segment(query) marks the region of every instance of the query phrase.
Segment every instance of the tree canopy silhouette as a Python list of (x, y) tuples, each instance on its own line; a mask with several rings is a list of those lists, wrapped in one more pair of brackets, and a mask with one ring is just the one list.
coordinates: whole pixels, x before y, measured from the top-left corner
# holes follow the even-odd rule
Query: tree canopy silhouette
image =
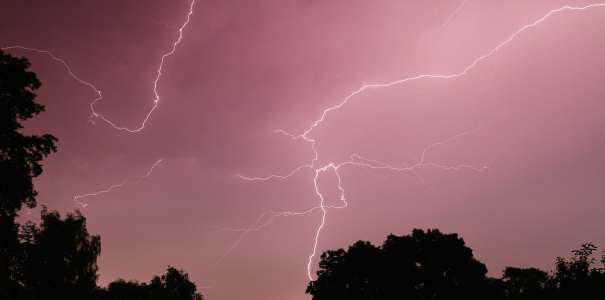
[(35, 73), (26, 70), (31, 66), (27, 58), (16, 58), (0, 50), (0, 178), (0, 216), (14, 216), (24, 203), (30, 208), (36, 207), (35, 197), (37, 193), (33, 187), (32, 179), (42, 174), (41, 160), (56, 150), (54, 143), (58, 140), (50, 134), (28, 136), (17, 131), (23, 127), (20, 122), (28, 119), (44, 111), (44, 106), (34, 102), (37, 95), (33, 92), (42, 86)]
[(472, 251), (457, 234), (444, 234), (437, 230), (423, 231), (415, 228), (410, 236), (389, 235), (383, 246), (374, 246), (370, 242), (358, 241), (346, 251), (342, 249), (324, 252), (321, 257), (317, 279), (309, 283), (305, 292), (313, 295), (313, 300), (342, 299), (364, 300), (369, 299), (467, 299), (514, 300), (540, 300), (605, 299), (605, 253), (600, 260), (603, 266), (599, 268), (592, 266), (598, 262), (592, 255), (597, 249), (592, 243), (584, 244), (581, 249), (572, 251), (575, 256), (568, 261), (558, 256), (555, 264), (556, 268), (551, 274), (535, 268), (524, 268), (506, 267), (501, 278), (486, 277), (487, 269), (482, 263), (473, 258)]
[(547, 272), (534, 268), (524, 268), (506, 267), (503, 273), (502, 281), (505, 283), (502, 286), (504, 293), (505, 299), (516, 299), (520, 300), (539, 299), (548, 299), (547, 294), (552, 291), (547, 291), (550, 278)]
[(24, 203), (29, 208), (35, 208), (37, 193), (31, 180), (42, 173), (41, 159), (56, 151), (54, 143), (58, 140), (52, 135), (25, 135), (19, 132), (22, 122), (44, 111), (44, 106), (34, 102), (35, 92), (41, 85), (35, 73), (27, 70), (31, 65), (26, 58), (15, 58), (0, 49), (0, 299), (33, 299), (38, 300), (53, 299), (139, 299), (162, 300), (203, 300), (202, 294), (196, 293), (196, 287), (183, 271), (170, 267), (165, 275), (154, 277), (150, 284), (139, 284), (135, 281), (126, 282), (122, 279), (112, 282), (106, 289), (97, 287), (98, 271), (97, 259), (101, 252), (100, 236), (89, 234), (86, 227), (86, 218), (77, 210), (62, 219), (57, 211), (49, 212), (43, 205), (40, 227), (30, 221), (20, 226), (15, 220)]
[(62, 220), (58, 212), (54, 211), (48, 212), (45, 206), (42, 206), (42, 221), (40, 227), (30, 221), (23, 225), (20, 233), (21, 251), (17, 263), (12, 266), (16, 279), (26, 288), (39, 299), (89, 299), (96, 288), (98, 266), (97, 259), (101, 252), (100, 235), (91, 236), (86, 229), (86, 218), (77, 210), (69, 214)]
[(190, 281), (187, 273), (182, 270), (178, 270), (174, 267), (168, 266), (167, 273), (161, 276), (154, 276), (150, 283), (140, 283), (136, 281), (126, 281), (120, 278), (110, 283), (106, 289), (101, 289), (97, 291), (95, 299), (102, 300), (129, 300), (134, 299), (157, 300), (203, 300), (203, 296), (196, 292), (197, 288), (195, 284)]
[(600, 261), (603, 267), (599, 268), (591, 267), (596, 263), (596, 259), (590, 257), (598, 248), (591, 243), (581, 245), (582, 249), (572, 251), (575, 256), (568, 261), (560, 257), (557, 258), (556, 269), (551, 279), (550, 285), (558, 289), (557, 296), (550, 299), (605, 299), (605, 254), (602, 256)]
[(14, 221), (23, 204), (32, 209), (36, 206), (35, 197), (37, 193), (33, 187), (32, 179), (42, 174), (41, 160), (56, 150), (54, 143), (58, 140), (50, 134), (40, 136), (34, 135), (28, 136), (17, 131), (23, 127), (20, 122), (28, 119), (44, 111), (44, 106), (34, 102), (37, 95), (33, 92), (42, 86), (35, 73), (26, 70), (31, 66), (27, 58), (15, 58), (0, 49), (0, 294), (11, 294), (10, 279), (15, 274), (10, 274), (8, 267), (13, 264), (20, 247), (18, 240), (18, 224)]
[(389, 235), (382, 246), (375, 246), (368, 242), (360, 241), (349, 247), (348, 252), (342, 249), (324, 252), (321, 256), (320, 269), (316, 280), (309, 283), (306, 292), (312, 295), (314, 300), (367, 299), (484, 299), (487, 292), (485, 287), (487, 270), (485, 265), (475, 259), (470, 248), (466, 247), (464, 241), (455, 234), (443, 234), (437, 229), (425, 231), (415, 228), (410, 236)]

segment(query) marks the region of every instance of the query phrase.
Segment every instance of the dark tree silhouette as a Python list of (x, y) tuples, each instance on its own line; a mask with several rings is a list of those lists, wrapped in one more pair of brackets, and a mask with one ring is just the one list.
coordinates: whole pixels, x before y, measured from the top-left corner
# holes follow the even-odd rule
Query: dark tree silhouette
[(14, 273), (21, 284), (39, 299), (89, 299), (96, 288), (98, 266), (97, 261), (101, 249), (100, 236), (90, 236), (86, 228), (86, 219), (77, 209), (73, 215), (69, 213), (63, 221), (57, 211), (48, 212), (46, 207), (42, 206), (42, 221), (39, 229), (34, 223), (29, 221), (23, 226), (20, 235), (22, 250), (18, 263), (14, 265)]
[(202, 294), (196, 293), (197, 286), (189, 280), (188, 276), (189, 275), (182, 270), (178, 270), (169, 266), (166, 274), (160, 277), (156, 276), (151, 280), (150, 287), (152, 291), (155, 295), (160, 295), (162, 296), (154, 299), (187, 300), (203, 300)]
[(135, 280), (126, 281), (122, 278), (118, 278), (118, 279), (108, 284), (107, 288), (103, 289), (99, 289), (96, 291), (94, 299), (103, 300), (143, 300), (152, 299), (151, 296), (148, 285), (146, 283), (142, 283), (142, 284)]
[(40, 136), (27, 136), (17, 131), (24, 127), (19, 123), (45, 110), (43, 106), (34, 102), (36, 95), (34, 91), (38, 89), (41, 84), (35, 73), (27, 71), (31, 63), (25, 58), (15, 58), (0, 49), (0, 296), (12, 297), (10, 282), (14, 274), (10, 273), (8, 267), (13, 264), (19, 248), (18, 237), (18, 225), (14, 220), (23, 203), (30, 208), (36, 207), (35, 197), (38, 193), (33, 189), (32, 179), (42, 173), (40, 161), (46, 156), (57, 150), (54, 144), (57, 140), (54, 136), (47, 134)]
[(197, 288), (195, 284), (190, 281), (187, 274), (182, 270), (178, 270), (174, 267), (168, 266), (167, 273), (160, 277), (154, 276), (150, 283), (141, 283), (132, 280), (126, 281), (120, 278), (110, 283), (106, 289), (99, 289), (96, 293), (95, 299), (102, 300), (135, 300), (139, 299), (152, 300), (203, 300), (203, 296), (196, 292)]
[[(596, 259), (591, 258), (592, 253), (598, 249), (592, 243), (582, 244), (582, 249), (571, 251), (575, 255), (569, 262), (559, 256), (555, 264), (556, 269), (551, 279), (551, 285), (558, 290), (555, 297), (551, 297), (551, 299), (605, 299), (605, 269), (592, 267), (591, 266), (596, 263)], [(605, 267), (605, 255), (602, 255), (600, 262)]]
[(488, 293), (486, 277), (487, 270), (485, 265), (474, 259), (471, 249), (465, 246), (464, 241), (455, 234), (443, 234), (438, 229), (426, 231), (414, 229), (411, 235), (405, 236), (389, 235), (383, 246), (377, 247), (368, 242), (358, 241), (346, 251), (342, 249), (324, 252), (321, 256), (320, 269), (316, 280), (309, 283), (306, 292), (312, 295), (314, 300), (363, 299), (484, 299)]
[(35, 73), (27, 71), (31, 63), (25, 58), (16, 58), (0, 50), (0, 178), (0, 214), (4, 216), (16, 216), (17, 211), (21, 209), (22, 204), (26, 204), (30, 208), (36, 207), (35, 197), (38, 193), (33, 189), (32, 179), (42, 173), (42, 168), (40, 162), (43, 158), (56, 150), (54, 143), (58, 140), (48, 133), (42, 136), (27, 136), (17, 131), (23, 127), (20, 122), (28, 119), (44, 111), (44, 106), (33, 102), (36, 96), (35, 92), (41, 85)]
[(511, 267), (506, 267), (502, 279), (505, 283), (504, 287), (507, 299), (523, 300), (536, 299), (549, 299), (548, 283), (550, 278), (547, 272), (534, 268), (527, 268), (527, 269)]
[(414, 229), (411, 235), (405, 236), (389, 235), (383, 246), (374, 246), (370, 242), (358, 241), (347, 250), (341, 249), (325, 252), (321, 255), (320, 268), (317, 279), (309, 283), (306, 292), (312, 295), (314, 300), (329, 300), (350, 299), (355, 300), (378, 299), (445, 299), (540, 300), (605, 299), (605, 254), (599, 259), (603, 266), (598, 268), (593, 266), (598, 260), (590, 257), (598, 249), (591, 243), (582, 245), (582, 249), (573, 251), (574, 257), (568, 261), (560, 257), (557, 257), (556, 270), (550, 274), (540, 269), (507, 267), (504, 271), (502, 278), (492, 278), (486, 277), (487, 270), (483, 264), (473, 258), (472, 251), (457, 234), (443, 234), (438, 229), (425, 231)]

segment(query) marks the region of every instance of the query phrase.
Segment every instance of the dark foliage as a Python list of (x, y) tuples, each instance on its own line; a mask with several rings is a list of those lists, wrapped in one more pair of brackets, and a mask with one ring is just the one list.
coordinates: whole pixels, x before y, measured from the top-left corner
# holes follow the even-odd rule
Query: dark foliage
[(51, 153), (57, 151), (54, 144), (57, 140), (54, 136), (47, 134), (40, 136), (33, 135), (29, 136), (17, 131), (23, 127), (20, 122), (28, 119), (44, 111), (44, 106), (33, 102), (36, 96), (35, 92), (41, 85), (35, 73), (27, 71), (31, 63), (25, 58), (15, 58), (0, 49), (0, 276), (0, 294), (12, 294), (9, 281), (16, 275), (9, 272), (9, 266), (14, 265), (19, 254), (18, 229), (19, 227), (15, 220), (23, 204), (30, 208), (36, 207), (35, 197), (37, 193), (33, 187), (32, 179), (42, 174), (42, 167), (40, 161)]
[(42, 167), (40, 161), (51, 153), (57, 151), (54, 144), (57, 140), (54, 136), (47, 134), (40, 136), (27, 136), (17, 131), (23, 127), (20, 122), (28, 119), (44, 111), (44, 106), (33, 102), (36, 96), (35, 92), (41, 85), (35, 73), (27, 71), (31, 63), (25, 58), (16, 58), (0, 50), (0, 179), (0, 215), (14, 217), (23, 204), (30, 208), (35, 207), (36, 203), (35, 197), (38, 193), (33, 189), (32, 179), (42, 174)]
[(309, 283), (306, 292), (312, 295), (314, 300), (341, 299), (365, 300), (370, 299), (443, 299), (538, 300), (605, 299), (605, 254), (601, 259), (604, 268), (593, 267), (597, 260), (590, 257), (597, 248), (591, 243), (582, 245), (582, 249), (573, 251), (574, 257), (569, 261), (559, 257), (555, 265), (556, 269), (552, 274), (533, 268), (520, 268), (508, 267), (504, 270), (502, 278), (490, 278), (485, 276), (487, 270), (483, 264), (473, 258), (472, 252), (456, 234), (443, 234), (437, 230), (424, 231), (416, 229), (408, 236), (389, 236), (382, 246), (375, 246), (368, 242), (358, 241), (346, 250), (327, 251), (322, 254), (317, 279)]
[(22, 250), (15, 264), (11, 266), (16, 278), (24, 288), (36, 295), (38, 299), (86, 299), (91, 297), (92, 293), (96, 288), (98, 266), (97, 261), (101, 249), (100, 236), (90, 236), (86, 228), (86, 218), (77, 211), (73, 214), (69, 214), (62, 220), (58, 212), (54, 211), (50, 212), (43, 206), (41, 217), (42, 221), (39, 229), (32, 221), (23, 225), (19, 236)]
[(90, 236), (86, 228), (86, 218), (77, 210), (62, 220), (57, 210), (49, 212), (43, 205), (40, 228), (30, 221), (21, 226), (14, 221), (23, 204), (30, 208), (35, 208), (37, 193), (33, 187), (32, 179), (42, 174), (41, 160), (57, 149), (54, 144), (57, 140), (54, 136), (47, 134), (40, 136), (33, 135), (29, 136), (19, 132), (23, 127), (20, 123), (44, 111), (44, 106), (34, 102), (36, 96), (35, 92), (41, 85), (35, 73), (27, 71), (31, 63), (25, 58), (15, 58), (0, 49), (0, 299), (34, 299), (38, 300), (53, 299), (101, 299), (202, 300), (202, 295), (196, 292), (196, 285), (189, 281), (188, 275), (181, 270), (169, 267), (167, 274), (153, 278), (150, 284), (140, 284), (135, 281), (126, 282), (121, 279), (111, 283), (105, 290), (97, 287), (98, 272), (97, 259), (101, 252), (100, 236)]
[(504, 271), (502, 279), (506, 283), (503, 286), (507, 299), (516, 299), (520, 300), (531, 299), (548, 299), (547, 294), (547, 285), (550, 277), (547, 272), (534, 268), (523, 269), (521, 268), (507, 267)]
[[(555, 271), (550, 274), (544, 271), (533, 268), (523, 269), (519, 268), (507, 267), (504, 272), (501, 282), (501, 288), (507, 296), (503, 299), (539, 300), (605, 299), (605, 272), (604, 268), (590, 267), (596, 263), (596, 259), (590, 257), (597, 248), (591, 243), (582, 245), (582, 249), (571, 251), (575, 255), (569, 262), (559, 256), (555, 265)], [(605, 266), (605, 254), (601, 259), (601, 263)]]
[(581, 245), (583, 249), (573, 250), (574, 256), (569, 262), (559, 256), (555, 265), (556, 269), (550, 281), (550, 285), (557, 290), (556, 297), (551, 297), (551, 299), (605, 299), (605, 255), (602, 256), (600, 261), (603, 266), (602, 268), (590, 267), (596, 263), (596, 259), (591, 257), (592, 253), (598, 249), (591, 243)]
[(489, 290), (485, 280), (486, 266), (473, 258), (472, 251), (457, 234), (444, 234), (437, 230), (428, 230), (425, 234), (424, 230), (414, 229), (411, 235), (405, 236), (390, 235), (381, 247), (374, 246), (368, 242), (358, 241), (346, 251), (341, 249), (322, 254), (317, 280), (310, 282), (306, 292), (313, 295), (313, 300), (334, 299), (484, 299)]
[(110, 283), (107, 288), (97, 290), (95, 299), (102, 300), (203, 300), (203, 297), (200, 293), (196, 293), (197, 287), (189, 280), (188, 275), (182, 270), (178, 270), (169, 266), (166, 273), (160, 277), (154, 276), (150, 283), (140, 283), (136, 281), (126, 281), (120, 278), (115, 281)]

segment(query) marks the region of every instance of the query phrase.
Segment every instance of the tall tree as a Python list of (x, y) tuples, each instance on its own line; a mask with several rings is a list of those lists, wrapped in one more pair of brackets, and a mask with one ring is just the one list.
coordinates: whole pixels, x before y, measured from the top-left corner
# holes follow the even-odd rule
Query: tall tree
[(36, 207), (35, 197), (37, 193), (33, 187), (32, 179), (42, 174), (42, 166), (40, 162), (43, 158), (56, 151), (54, 143), (58, 140), (50, 134), (28, 136), (17, 131), (23, 127), (20, 122), (31, 118), (44, 110), (44, 106), (33, 101), (37, 95), (33, 92), (42, 86), (35, 73), (26, 70), (31, 66), (27, 58), (16, 58), (0, 50), (0, 178), (0, 215), (14, 217), (23, 204), (30, 208)]
[(309, 283), (306, 292), (312, 295), (314, 300), (364, 299), (484, 299), (486, 294), (486, 266), (473, 258), (471, 249), (465, 246), (464, 241), (455, 234), (443, 234), (438, 229), (426, 231), (414, 229), (411, 235), (405, 236), (389, 235), (383, 245), (378, 247), (368, 242), (358, 241), (346, 251), (342, 249), (324, 252), (321, 257), (320, 268), (317, 279)]
[(42, 221), (39, 228), (29, 220), (22, 228), (20, 236), (22, 251), (14, 270), (15, 276), (23, 286), (37, 294), (37, 299), (89, 299), (96, 288), (98, 266), (97, 259), (100, 254), (101, 248), (99, 235), (90, 236), (86, 227), (86, 218), (77, 210), (62, 219), (57, 211), (48, 212), (45, 206), (42, 206)]
[(17, 131), (23, 127), (20, 122), (28, 119), (44, 110), (44, 106), (33, 102), (36, 96), (35, 92), (41, 85), (35, 73), (26, 70), (31, 66), (27, 58), (15, 58), (0, 49), (0, 293), (10, 294), (10, 276), (7, 267), (13, 263), (19, 246), (17, 238), (18, 226), (15, 222), (15, 218), (23, 203), (30, 208), (36, 207), (35, 197), (37, 193), (33, 187), (32, 179), (40, 175), (42, 170), (40, 162), (42, 158), (57, 150), (54, 144), (57, 140), (54, 136), (47, 134), (40, 136), (34, 135), (28, 136)]

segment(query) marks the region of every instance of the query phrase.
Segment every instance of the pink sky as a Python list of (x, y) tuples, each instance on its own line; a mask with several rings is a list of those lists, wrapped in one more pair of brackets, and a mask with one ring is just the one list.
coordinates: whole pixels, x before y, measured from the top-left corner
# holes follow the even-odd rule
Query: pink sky
[[(366, 85), (383, 85), (419, 75), (457, 75), (529, 24), (566, 5), (581, 7), (598, 3), (589, 1), (201, 1), (101, 1), (25, 1), (4, 4), (0, 14), (0, 48), (19, 46), (48, 51), (68, 65), (75, 76), (103, 92), (93, 109), (119, 127), (139, 129), (155, 103), (154, 85), (162, 56), (171, 52), (192, 6), (192, 13), (173, 54), (165, 58), (157, 88), (160, 101), (140, 132), (117, 130), (96, 116), (91, 119), (90, 104), (98, 97), (93, 88), (73, 78), (63, 64), (45, 53), (12, 48), (7, 53), (28, 57), (42, 84), (37, 98), (47, 111), (25, 123), (27, 133), (50, 133), (58, 137), (58, 152), (44, 160), (44, 173), (34, 181), (39, 203), (64, 214), (78, 208), (87, 218), (88, 231), (102, 236), (99, 285), (105, 285), (118, 277), (146, 281), (165, 272), (167, 264), (185, 270), (207, 299), (311, 299), (304, 292), (308, 282), (307, 266), (324, 213), (320, 208), (303, 215), (267, 215), (254, 225), (265, 212), (304, 212), (321, 205), (314, 181), (317, 168), (355, 161), (320, 173), (316, 182), (325, 206), (343, 206), (338, 178), (348, 207), (328, 210), (317, 241), (317, 252), (346, 247), (361, 239), (381, 244), (388, 234), (407, 235), (415, 228), (457, 232), (494, 277), (507, 266), (553, 269), (556, 256), (569, 257), (581, 244), (591, 242), (605, 250), (605, 183), (605, 6), (557, 12), (527, 29), (456, 78), (419, 78), (385, 87), (360, 88)], [(146, 178), (134, 178), (106, 193), (76, 199), (87, 206), (78, 205), (73, 197), (106, 190), (132, 176), (145, 175), (159, 159), (163, 159)], [(345, 104), (326, 113), (322, 121), (304, 136), (312, 142), (287, 136), (278, 130), (297, 136), (306, 133), (327, 109), (341, 104)], [(312, 162), (288, 178), (250, 181), (240, 178), (285, 175)], [(23, 220), (39, 221), (40, 206), (29, 213), (22, 211)], [(396, 167), (418, 165), (409, 171), (371, 168), (388, 165)], [(318, 254), (310, 262), (313, 279), (319, 261)]]

